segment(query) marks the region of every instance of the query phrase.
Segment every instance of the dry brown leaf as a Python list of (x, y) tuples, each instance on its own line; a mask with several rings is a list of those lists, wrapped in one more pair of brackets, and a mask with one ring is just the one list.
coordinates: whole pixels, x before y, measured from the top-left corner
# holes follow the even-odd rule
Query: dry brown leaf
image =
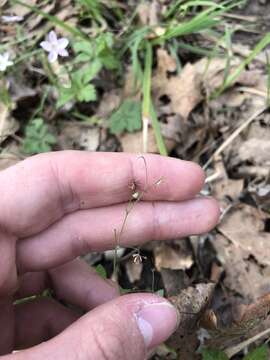
[[(34, 29), (38, 26), (39, 26), (42, 21), (44, 18), (44, 16), (33, 12), (33, 14), (27, 20), (27, 27), (29, 31), (30, 31)], [(45, 13), (50, 14), (55, 7), (56, 5), (56, 1), (52, 1), (48, 3), (48, 4), (41, 8), (41, 10)], [(32, 13), (32, 10), (31, 11)]]
[(5, 169), (14, 165), (23, 159), (23, 158), (20, 154), (20, 150), (17, 142), (13, 141), (11, 141), (0, 154), (0, 171)]
[(96, 127), (97, 128), (92, 128), (82, 129), (80, 137), (79, 144), (80, 148), (85, 150), (88, 151), (93, 151), (91, 152), (97, 151), (98, 148), (100, 144), (100, 129)]
[[(12, 12), (17, 16), (24, 17), (29, 14), (30, 14), (32, 10), (24, 6), (19, 4), (16, 4), (12, 6)], [(31, 6), (35, 6), (36, 5), (38, 1), (36, 0), (28, 0), (27, 3), (27, 5)]]
[(99, 106), (96, 113), (97, 117), (106, 119), (107, 118), (111, 115), (113, 111), (114, 111), (120, 106), (121, 102), (121, 90), (119, 89), (114, 89), (114, 90), (106, 92), (103, 96)]
[[(178, 114), (185, 120), (187, 119), (190, 113), (204, 98), (204, 93), (211, 94), (216, 89), (222, 85), (224, 78), (224, 71), (226, 64), (226, 60), (217, 58), (210, 61), (203, 59), (194, 64), (187, 63), (184, 67), (179, 75), (168, 77), (166, 72), (176, 71), (172, 64), (175, 64), (175, 61), (164, 49), (157, 54), (158, 60), (158, 65), (157, 70), (152, 80), (154, 97), (160, 100), (165, 97), (167, 97), (169, 103), (168, 108), (168, 113), (173, 114)], [(239, 62), (239, 60), (235, 59), (232, 65), (231, 72)]]
[(15, 155), (11, 154), (0, 154), (0, 171), (4, 170), (14, 165), (20, 161)]
[(248, 161), (253, 163), (257, 165), (270, 166), (270, 141), (257, 138), (252, 138), (248, 140), (244, 142), (243, 142), (239, 149), (238, 153), (238, 157), (240, 162), (244, 162)]
[(60, 146), (62, 150), (66, 150), (74, 148), (77, 149), (82, 149), (88, 151), (96, 151), (100, 143), (100, 129), (93, 127), (90, 125), (86, 125), (82, 123), (68, 123), (62, 122), (62, 129), (58, 139)]
[(215, 288), (214, 284), (208, 283), (210, 284), (199, 284), (194, 287), (189, 287), (181, 291), (177, 296), (171, 297), (169, 299), (177, 309), (179, 314), (179, 327), (168, 341), (168, 345), (177, 351), (178, 357), (182, 360), (190, 360), (197, 359), (198, 357), (195, 352), (199, 344), (196, 331), (198, 330), (198, 325), (199, 321), (210, 302)]
[(220, 204), (224, 209), (232, 202), (236, 201), (239, 197), (243, 189), (244, 185), (244, 180), (242, 179), (237, 180), (229, 179), (224, 165), (222, 159), (218, 159), (220, 160), (214, 162), (214, 170), (215, 170), (214, 174), (216, 174), (217, 178), (211, 185), (211, 192), (214, 197), (218, 200)]
[(16, 120), (10, 116), (9, 110), (7, 106), (0, 102), (0, 144), (5, 140), (11, 135), (16, 134), (14, 133), (18, 130), (19, 126), (18, 122)]
[[(143, 150), (143, 142), (142, 133), (140, 132), (137, 132), (133, 133), (126, 133), (122, 135), (118, 136), (122, 146), (124, 152), (133, 153), (141, 153)], [(149, 128), (148, 133), (148, 152), (151, 153), (158, 153), (159, 151), (156, 142), (154, 131), (152, 128)], [(171, 151), (175, 145), (174, 141), (169, 139), (165, 139), (165, 141), (166, 147), (168, 151)]]
[(150, 3), (142, 2), (137, 6), (137, 10), (136, 10), (140, 21), (142, 25), (147, 25), (149, 20), (150, 7), (149, 4)]
[(160, 8), (159, 2), (156, 0), (154, 0), (150, 2), (143, 2), (138, 5), (136, 10), (140, 21), (142, 25), (148, 25), (152, 26), (157, 25), (159, 21), (158, 17), (161, 9)]
[(181, 291), (186, 288), (191, 284), (190, 278), (186, 275), (185, 271), (179, 270), (161, 269), (161, 271), (160, 271), (162, 279), (167, 296), (173, 296), (177, 295)]
[[(235, 141), (231, 145), (225, 152), (225, 154), (228, 160), (228, 167), (237, 177), (248, 178), (253, 177), (265, 179), (269, 176), (270, 168), (269, 150), (270, 128), (270, 115), (266, 113), (256, 119), (256, 121)], [(256, 100), (257, 96), (254, 96), (250, 105), (248, 112), (249, 112), (251, 108), (256, 108), (257, 101)]]
[(175, 244), (167, 244), (163, 243), (158, 246), (156, 246), (154, 250), (155, 262), (155, 266), (158, 271), (161, 271), (161, 269), (182, 270), (186, 270), (191, 268), (194, 262), (193, 259), (192, 252), (188, 250), (179, 244), (173, 243)]
[(218, 230), (231, 241), (236, 246), (240, 249), (244, 258), (248, 258), (251, 254), (258, 263), (264, 266), (270, 266), (270, 248), (268, 245), (270, 241), (270, 233), (264, 232), (265, 222), (267, 215), (253, 207), (244, 204), (243, 203), (230, 211), (223, 221), (218, 226)]
[(134, 260), (133, 259), (129, 259), (129, 261), (125, 264), (127, 275), (129, 280), (132, 284), (141, 279), (142, 272), (143, 268), (143, 266), (142, 262), (134, 262)]
[(245, 340), (250, 338), (261, 331), (261, 328), (269, 328), (266, 321), (268, 317), (270, 309), (270, 293), (268, 293), (263, 296), (258, 298), (255, 302), (247, 305), (241, 304), (236, 306), (235, 313), (236, 315), (232, 323), (228, 326), (219, 326), (220, 321), (212, 310), (210, 310), (214, 317), (214, 323), (210, 321), (210, 323), (204, 322), (203, 326), (208, 330), (209, 335), (206, 345), (212, 348), (220, 349), (224, 350), (234, 346)]
[(252, 327), (252, 328), (259, 324), (267, 318), (270, 311), (270, 293), (269, 293), (260, 297), (253, 303), (248, 305), (244, 305), (242, 308), (243, 314), (242, 312), (241, 316), (237, 322), (238, 326), (248, 327)]
[(264, 220), (268, 217), (264, 213), (248, 205), (241, 204), (229, 212), (218, 226), (218, 229), (221, 234), (216, 236), (212, 244), (216, 250), (218, 258), (224, 268), (225, 272), (224, 285), (231, 291), (242, 296), (243, 301), (253, 301), (260, 296), (270, 291), (270, 247), (268, 246), (270, 239), (270, 233), (264, 232)]

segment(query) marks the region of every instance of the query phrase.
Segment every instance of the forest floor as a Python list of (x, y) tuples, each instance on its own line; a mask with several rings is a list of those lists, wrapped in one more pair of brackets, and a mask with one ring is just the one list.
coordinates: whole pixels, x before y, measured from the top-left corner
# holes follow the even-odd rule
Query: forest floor
[[(114, 253), (88, 254), (86, 260), (109, 277), (116, 276), (122, 288), (132, 291), (153, 291), (165, 296), (174, 298), (182, 317), (181, 328), (171, 340), (153, 353), (153, 359), (256, 359), (261, 360), (269, 358), (267, 343), (270, 332), (270, 322), (268, 318), (270, 306), (270, 114), (268, 109), (270, 89), (270, 50), (270, 3), (266, 0), (226, 1), (148, 1), (44, 0), (12, 1), (0, 0), (0, 171), (33, 154), (52, 150), (119, 151), (142, 153), (146, 151), (194, 161), (200, 164), (206, 172), (206, 183), (202, 195), (212, 195), (220, 202), (222, 213), (220, 224), (210, 233), (164, 243), (150, 243), (140, 249), (118, 249), (118, 274), (113, 274)], [(40, 45), (52, 30), (62, 39), (62, 55), (54, 63), (48, 60), (46, 51)], [(202, 353), (203, 348), (213, 349)]]

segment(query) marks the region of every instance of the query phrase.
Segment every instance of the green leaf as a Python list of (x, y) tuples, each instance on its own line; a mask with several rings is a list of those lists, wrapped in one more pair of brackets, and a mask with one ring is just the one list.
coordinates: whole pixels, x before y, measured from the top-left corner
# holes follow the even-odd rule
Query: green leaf
[(110, 70), (114, 70), (118, 68), (119, 66), (119, 62), (117, 58), (112, 54), (106, 54), (108, 55), (101, 56), (100, 59), (101, 62), (106, 69)]
[(107, 279), (107, 273), (105, 268), (100, 264), (98, 265), (97, 265), (95, 269), (96, 271), (99, 275), (101, 277), (104, 279)]
[(92, 65), (90, 65), (84, 69), (83, 68), (82, 82), (85, 84), (89, 83), (98, 73), (101, 70), (102, 66), (101, 62), (97, 59), (90, 64)]
[(60, 108), (70, 101), (75, 98), (74, 89), (72, 88), (68, 88), (60, 87), (59, 90), (59, 98), (57, 102), (57, 108)]
[(56, 144), (57, 140), (55, 136), (49, 132), (48, 126), (47, 126), (42, 118), (37, 118), (29, 122), (25, 130), (25, 138), (23, 139), (23, 143), (22, 147), (23, 151), (27, 154), (33, 154), (38, 153), (47, 152), (52, 150), (52, 145)]
[(132, 291), (131, 289), (125, 289), (121, 287), (120, 288), (120, 294), (123, 295), (133, 292)]
[(268, 349), (267, 345), (263, 345), (251, 352), (243, 358), (245, 359), (243, 360), (268, 360)]
[(80, 54), (77, 56), (76, 55), (75, 62), (76, 64), (82, 62), (89, 62), (91, 60), (91, 56), (87, 55), (89, 54), (82, 53)]
[(76, 54), (83, 53), (89, 55), (87, 56), (92, 56), (93, 52), (93, 48), (92, 44), (88, 41), (78, 41), (73, 44), (73, 47)]
[(229, 360), (227, 356), (224, 352), (217, 350), (211, 350), (205, 349), (204, 351), (203, 349), (202, 356), (203, 360)]
[(95, 101), (97, 97), (95, 87), (91, 84), (88, 85), (81, 89), (80, 90), (77, 95), (78, 100), (82, 102), (84, 101), (86, 102)]
[(48, 144), (52, 144), (52, 145), (56, 143), (56, 139), (55, 136), (50, 133), (47, 133), (44, 137), (44, 142), (46, 142)]
[(132, 100), (127, 98), (121, 105), (115, 113), (113, 113), (109, 120), (110, 124), (110, 129), (113, 134), (120, 134), (124, 132), (124, 131), (133, 132), (141, 129), (141, 102)]
[(161, 297), (164, 297), (165, 295), (165, 290), (163, 289), (161, 289), (157, 291), (156, 290), (155, 294)]
[(96, 54), (99, 55), (103, 53), (105, 51), (111, 51), (112, 48), (114, 43), (114, 39), (112, 34), (108, 32), (102, 34), (98, 37), (97, 37), (95, 42), (96, 48)]

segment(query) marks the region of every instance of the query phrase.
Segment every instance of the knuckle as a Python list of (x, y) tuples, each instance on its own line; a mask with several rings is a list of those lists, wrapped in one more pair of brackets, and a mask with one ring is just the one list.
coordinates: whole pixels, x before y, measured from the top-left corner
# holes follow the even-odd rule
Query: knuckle
[(77, 195), (73, 190), (73, 188), (67, 176), (63, 172), (61, 166), (56, 159), (50, 159), (49, 163), (53, 180), (53, 182), (57, 188), (59, 206), (64, 214), (74, 211), (80, 208), (80, 200)]
[(151, 203), (151, 207), (152, 215), (151, 213), (152, 225), (152, 236), (153, 240), (160, 240), (161, 236), (161, 228), (159, 220), (157, 206), (158, 206), (153, 200)]

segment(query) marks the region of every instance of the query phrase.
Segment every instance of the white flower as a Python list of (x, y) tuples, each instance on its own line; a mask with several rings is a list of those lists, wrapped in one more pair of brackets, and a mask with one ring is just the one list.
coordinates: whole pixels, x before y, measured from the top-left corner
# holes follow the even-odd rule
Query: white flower
[(40, 46), (46, 51), (49, 53), (48, 58), (49, 62), (52, 63), (56, 61), (58, 57), (59, 56), (66, 57), (70, 55), (66, 49), (69, 43), (68, 39), (64, 38), (59, 38), (58, 40), (56, 33), (52, 30), (48, 35), (46, 41), (41, 42)]
[(0, 72), (4, 72), (8, 67), (13, 65), (13, 62), (9, 59), (10, 57), (9, 53), (7, 52), (2, 55), (0, 53)]

